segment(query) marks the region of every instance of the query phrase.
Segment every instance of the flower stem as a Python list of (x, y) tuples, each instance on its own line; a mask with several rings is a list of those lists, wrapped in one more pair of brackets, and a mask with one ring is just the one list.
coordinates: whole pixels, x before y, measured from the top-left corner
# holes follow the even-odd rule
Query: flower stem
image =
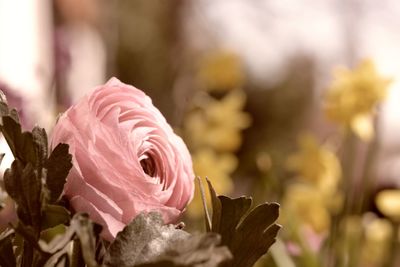
[(347, 129), (344, 135), (344, 140), (342, 146), (342, 160), (341, 158), (343, 172), (342, 179), (342, 190), (344, 193), (344, 204), (342, 210), (335, 216), (333, 218), (330, 231), (330, 236), (328, 241), (327, 254), (327, 267), (336, 267), (339, 262), (344, 262), (345, 255), (341, 255), (341, 259), (338, 258), (339, 254), (337, 250), (336, 243), (341, 237), (340, 229), (341, 223), (351, 212), (352, 207), (353, 203), (353, 183), (354, 165), (356, 146), (357, 140), (354, 134), (348, 129)]
[[(362, 180), (360, 185), (361, 191), (361, 196), (357, 206), (356, 205), (356, 210), (357, 214), (361, 214), (365, 209), (368, 204), (367, 202), (370, 198), (372, 196), (372, 192), (375, 185), (372, 172), (374, 168), (375, 164), (376, 157), (380, 147), (380, 131), (378, 127), (375, 127), (375, 135), (368, 147), (366, 158), (363, 166), (362, 175)], [(374, 124), (379, 126), (379, 116), (376, 116)]]
[(82, 254), (82, 250), (81, 246), (80, 241), (76, 239), (76, 240), (73, 241), (73, 245), (71, 257), (71, 267), (80, 267), (85, 266), (85, 265)]
[(390, 250), (388, 255), (387, 260), (384, 265), (384, 267), (397, 267), (398, 265), (397, 258), (397, 254), (400, 248), (398, 237), (397, 232), (398, 234), (399, 227), (399, 223), (397, 222), (392, 222), (393, 229), (394, 231), (391, 238), (390, 243)]

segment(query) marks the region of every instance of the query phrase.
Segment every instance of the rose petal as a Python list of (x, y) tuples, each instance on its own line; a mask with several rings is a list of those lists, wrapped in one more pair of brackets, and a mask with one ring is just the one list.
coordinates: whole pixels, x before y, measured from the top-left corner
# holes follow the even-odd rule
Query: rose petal
[[(51, 143), (53, 148), (60, 142), (68, 143), (70, 147), (70, 152), (73, 156), (73, 168), (68, 176), (64, 191), (76, 211), (88, 212), (91, 218), (104, 226), (104, 238), (112, 239), (124, 224), (128, 223), (142, 211), (160, 211), (166, 223), (176, 221), (187, 204), (193, 197), (194, 189), (194, 177), (191, 158), (187, 148), (181, 138), (177, 136), (157, 108), (153, 106), (151, 99), (141, 91), (132, 86), (121, 83), (118, 79), (112, 78), (105, 85), (96, 87), (91, 94), (85, 97), (61, 116), (53, 132)], [(143, 169), (141, 160), (151, 159), (150, 168), (155, 168), (151, 176)]]
[(87, 213), (92, 220), (103, 226), (102, 230), (101, 235), (105, 240), (112, 241), (116, 237), (117, 233), (121, 231), (124, 228), (125, 224), (120, 221), (116, 220), (114, 217), (107, 213), (101, 211), (92, 203), (81, 196), (75, 196), (70, 199), (70, 204), (75, 210), (80, 212)]

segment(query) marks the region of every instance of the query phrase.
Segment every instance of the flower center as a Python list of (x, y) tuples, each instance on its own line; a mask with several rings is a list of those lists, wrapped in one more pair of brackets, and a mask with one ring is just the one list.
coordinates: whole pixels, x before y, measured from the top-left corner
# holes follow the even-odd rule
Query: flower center
[(146, 158), (145, 158), (140, 161), (141, 167), (142, 167), (144, 172), (151, 177), (155, 177), (156, 175), (156, 165), (154, 159), (150, 156), (146, 156)]

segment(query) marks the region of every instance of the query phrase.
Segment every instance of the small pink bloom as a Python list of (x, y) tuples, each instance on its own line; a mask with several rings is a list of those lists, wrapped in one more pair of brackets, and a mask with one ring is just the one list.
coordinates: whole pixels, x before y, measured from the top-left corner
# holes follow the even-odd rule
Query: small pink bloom
[(156, 211), (162, 213), (165, 223), (171, 223), (177, 220), (193, 196), (194, 184), (194, 177), (191, 158), (187, 148), (181, 138), (176, 135), (170, 126), (157, 108), (153, 106), (151, 99), (141, 91), (112, 77), (105, 85), (95, 88), (93, 92), (85, 97), (78, 103), (67, 110), (60, 118), (53, 131), (51, 144), (53, 148), (59, 143), (66, 143), (70, 145), (69, 151), (73, 156), (73, 167), (68, 176), (64, 191), (72, 206), (75, 211), (88, 213), (91, 219), (103, 226), (102, 237), (112, 241), (120, 230), (141, 212)]
[[(303, 240), (304, 244), (302, 245), (307, 246), (307, 247), (311, 252), (316, 253), (320, 252), (321, 249), (324, 241), (326, 238), (326, 233), (316, 233), (312, 228), (307, 226), (304, 226), (299, 228), (299, 232), (300, 236)], [(287, 252), (288, 251), (290, 255), (296, 256), (300, 256), (303, 252), (301, 246), (300, 247), (297, 243), (290, 241), (286, 243)]]

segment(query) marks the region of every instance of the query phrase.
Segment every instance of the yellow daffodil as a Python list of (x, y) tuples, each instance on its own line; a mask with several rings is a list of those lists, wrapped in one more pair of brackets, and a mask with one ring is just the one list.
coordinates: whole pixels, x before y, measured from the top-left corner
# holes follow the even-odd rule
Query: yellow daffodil
[[(207, 177), (211, 182), (215, 190), (219, 194), (229, 194), (233, 189), (233, 183), (230, 176), (237, 166), (237, 159), (234, 155), (229, 153), (223, 154), (219, 154), (212, 150), (207, 148), (197, 151), (193, 156), (193, 164), (196, 175), (202, 178)], [(191, 203), (188, 208), (188, 214), (193, 217), (197, 218), (203, 215), (203, 210), (200, 192), (196, 183), (195, 195)], [(205, 190), (207, 197), (209, 200), (208, 190)]]
[(370, 140), (373, 135), (373, 126), (372, 122), (373, 114), (377, 105), (383, 101), (387, 93), (387, 88), (390, 83), (390, 79), (384, 78), (378, 74), (372, 61), (370, 60), (365, 60), (358, 65), (355, 69), (351, 70), (344, 68), (339, 69), (335, 72), (334, 79), (326, 95), (325, 104), (325, 113), (329, 119), (351, 130), (362, 139), (366, 141)]
[(242, 111), (245, 103), (246, 97), (244, 92), (240, 90), (234, 90), (229, 93), (220, 101), (210, 97), (206, 98), (201, 109), (194, 111), (186, 117), (185, 124), (185, 130), (191, 147), (195, 149), (203, 147), (209, 147), (222, 152), (232, 152), (238, 149), (241, 144), (241, 131), (249, 126), (251, 121), (249, 115)]
[(294, 219), (297, 223), (310, 225), (315, 232), (320, 233), (327, 231), (330, 226), (330, 214), (326, 206), (326, 200), (323, 194), (310, 185), (298, 183), (289, 185), (287, 189), (285, 196), (282, 203), (283, 220), (290, 220)]
[(299, 144), (300, 148), (299, 151), (288, 158), (288, 168), (293, 171), (297, 172), (301, 180), (309, 182), (315, 185), (322, 193), (329, 194), (336, 192), (337, 187), (341, 174), (341, 169), (339, 161), (336, 156), (328, 147), (318, 144), (316, 139), (312, 135), (304, 134), (299, 139)]
[(337, 212), (340, 208), (342, 204), (342, 197), (337, 187), (341, 177), (341, 169), (339, 161), (336, 156), (327, 146), (318, 144), (314, 136), (307, 134), (302, 134), (299, 139), (299, 150), (288, 158), (287, 165), (288, 169), (297, 173), (298, 182), (289, 185), (285, 193), (282, 211), (286, 209), (285, 214), (289, 214), (289, 219), (293, 218), (301, 224), (305, 224), (311, 226), (316, 232), (320, 233), (329, 230), (331, 213)]
[(367, 240), (374, 242), (382, 242), (389, 241), (393, 233), (393, 229), (391, 223), (386, 219), (382, 219), (376, 218), (370, 222), (366, 225), (366, 233), (365, 235)]
[(384, 190), (379, 193), (376, 197), (375, 201), (378, 208), (380, 212), (381, 212), (386, 216), (397, 221), (400, 221), (400, 190), (392, 189), (387, 189), (389, 190)]
[(204, 89), (209, 91), (213, 90), (218, 91), (225, 91), (241, 87), (244, 82), (244, 73), (241, 61), (237, 54), (230, 52), (217, 52), (208, 55), (204, 57), (200, 63), (199, 74), (199, 79), (202, 84)]
[(365, 240), (363, 243), (362, 254), (362, 258), (364, 262), (370, 264), (375, 264), (372, 266), (381, 266), (382, 262), (386, 259), (388, 254), (391, 236), (393, 235), (393, 228), (390, 222), (386, 219), (373, 218), (373, 219), (366, 222), (365, 229)]

